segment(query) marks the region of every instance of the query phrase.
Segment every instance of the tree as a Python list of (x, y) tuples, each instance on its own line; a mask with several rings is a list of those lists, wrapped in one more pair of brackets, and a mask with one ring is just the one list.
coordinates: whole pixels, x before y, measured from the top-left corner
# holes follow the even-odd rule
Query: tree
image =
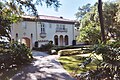
[[(0, 2), (0, 14), (1, 12), (0, 19), (0, 38), (2, 38), (2, 36), (7, 37), (10, 39), (9, 33), (10, 29), (10, 25), (11, 23), (10, 18), (7, 17), (8, 15), (8, 12), (4, 14), (5, 10), (3, 10), (4, 8), (4, 6), (2, 2)], [(6, 15), (7, 15), (7, 16), (6, 16)]]
[(20, 13), (25, 13), (25, 11), (29, 11), (29, 14), (31, 11), (32, 14), (37, 15), (37, 12), (36, 5), (41, 5), (42, 7), (43, 2), (47, 4), (46, 5), (47, 7), (52, 6), (56, 9), (59, 7), (60, 7), (61, 4), (60, 3), (58, 0), (9, 0), (9, 3), (8, 0), (7, 0), (2, 1), (6, 4), (6, 8), (7, 7), (13, 11), (13, 13), (22, 14)]
[(98, 10), (100, 23), (101, 31), (101, 37), (104, 44), (106, 41), (105, 37), (104, 24), (102, 11), (102, 0), (98, 0)]
[(26, 13), (28, 10), (30, 14), (31, 12), (31, 15), (33, 15), (37, 16), (38, 14), (37, 12), (36, 5), (42, 5), (43, 2), (45, 2), (47, 6), (47, 7), (52, 6), (54, 6), (56, 10), (60, 5), (61, 5), (58, 0), (8, 0), (10, 1), (6, 0), (4, 0), (0, 2), (0, 14), (1, 12), (0, 19), (0, 38), (2, 38), (4, 36), (8, 38), (10, 41), (10, 25), (13, 23), (18, 22), (16, 21), (20, 20), (20, 16), (23, 14), (27, 14)]
[(106, 36), (106, 40), (108, 40), (112, 38), (113, 39), (115, 39), (120, 38), (115, 36), (118, 35), (119, 31), (119, 23), (117, 22), (115, 16), (116, 18), (116, 14), (118, 10), (118, 8), (117, 10), (118, 4), (114, 3), (112, 3), (106, 2), (108, 3), (104, 3), (103, 6), (103, 10), (104, 24), (105, 30), (106, 34), (105, 32)]
[(97, 10), (97, 2), (95, 5), (90, 7), (90, 11), (85, 14), (80, 20), (81, 25), (80, 26), (80, 35), (77, 40), (81, 42), (83, 42), (87, 40), (88, 41), (93, 44), (96, 43), (98, 43), (98, 40), (100, 40), (100, 34), (99, 36), (100, 32), (99, 23), (98, 19), (99, 21)]
[[(92, 5), (90, 11), (85, 14), (80, 20), (81, 25), (80, 26), (80, 36), (78, 38), (79, 41), (85, 41), (86, 39), (93, 43), (95, 43), (93, 42), (98, 40), (91, 40), (93, 39), (97, 39), (101, 40), (101, 38), (99, 36), (100, 36), (100, 24), (99, 20), (98, 7), (98, 3), (96, 3), (96, 5), (95, 3), (93, 7)], [(113, 40), (118, 40), (120, 39), (119, 35), (120, 31), (120, 25), (118, 21), (117, 23), (115, 16), (116, 18), (116, 14), (118, 10), (117, 8), (118, 6), (119, 5), (113, 2), (107, 2), (103, 3), (103, 10), (104, 26), (106, 40), (115, 39)], [(99, 32), (95, 34), (94, 31), (95, 31), (96, 27), (98, 31), (99, 29), (99, 31), (96, 32)], [(99, 35), (98, 37), (95, 38), (94, 36), (96, 35)], [(91, 37), (89, 36), (93, 33), (93, 35)], [(90, 30), (93, 29), (94, 29), (94, 30)], [(89, 32), (92, 31), (93, 31), (93, 32)]]
[(78, 8), (79, 11), (75, 14), (76, 16), (76, 18), (82, 18), (86, 13), (90, 11), (91, 5), (92, 4), (87, 4), (83, 6)]

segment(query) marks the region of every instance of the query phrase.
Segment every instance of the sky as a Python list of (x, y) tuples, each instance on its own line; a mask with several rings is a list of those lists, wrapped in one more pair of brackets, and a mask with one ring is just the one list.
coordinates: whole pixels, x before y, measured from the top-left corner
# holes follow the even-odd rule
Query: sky
[[(54, 16), (58, 17), (62, 16), (64, 18), (74, 20), (76, 19), (75, 14), (78, 10), (79, 7), (83, 7), (81, 6), (88, 4), (86, 3), (90, 3), (92, 5), (99, 0), (59, 0), (62, 5), (58, 8), (58, 11), (56, 11), (54, 7), (51, 7), (47, 8), (46, 4), (43, 4), (43, 6), (38, 6), (37, 8), (39, 15), (43, 15)], [(104, 1), (111, 1), (109, 0), (101, 0)]]

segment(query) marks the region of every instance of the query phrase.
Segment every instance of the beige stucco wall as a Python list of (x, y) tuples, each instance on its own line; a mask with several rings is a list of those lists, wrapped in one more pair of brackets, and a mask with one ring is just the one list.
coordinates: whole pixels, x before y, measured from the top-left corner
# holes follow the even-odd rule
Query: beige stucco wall
[[(22, 21), (24, 22), (20, 22), (13, 24), (12, 23), (11, 31), (11, 35), (12, 39), (16, 40), (16, 33), (18, 33), (18, 41), (21, 42), (22, 42), (22, 38), (25, 37), (29, 38), (31, 42), (30, 45), (32, 48), (34, 45), (35, 41), (39, 41), (37, 40), (41, 41), (44, 40), (53, 41), (54, 44), (54, 36), (57, 35), (58, 35), (58, 40), (61, 34), (62, 35), (64, 39), (65, 35), (67, 35), (69, 39), (68, 43), (69, 41), (69, 45), (73, 45), (72, 44), (73, 39), (75, 39), (74, 29), (74, 25), (72, 24), (68, 24), (54, 23), (44, 22), (38, 23), (37, 21), (37, 23), (33, 21)], [(45, 36), (45, 38), (41, 38), (40, 36), (41, 30), (41, 25), (39, 24), (44, 23), (45, 27), (46, 38)], [(56, 32), (57, 25), (65, 25), (65, 27), (67, 30), (67, 32)], [(39, 42), (39, 46), (41, 46), (43, 44), (49, 43), (47, 42)], [(33, 34), (33, 36), (31, 39), (31, 34)], [(65, 45), (64, 41), (63, 43), (63, 47)], [(58, 45), (60, 45), (59, 42)], [(50, 26), (51, 23), (51, 28)]]

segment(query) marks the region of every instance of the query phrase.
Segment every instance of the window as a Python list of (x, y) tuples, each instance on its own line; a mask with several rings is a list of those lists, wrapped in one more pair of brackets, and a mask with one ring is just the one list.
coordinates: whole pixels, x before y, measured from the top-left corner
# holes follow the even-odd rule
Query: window
[(24, 20), (22, 23), (22, 25), (23, 29), (27, 29), (27, 24)]
[(63, 30), (65, 30), (65, 25), (63, 25)]
[(67, 27), (66, 29), (64, 24), (57, 24), (56, 31), (57, 32), (67, 32)]
[(41, 25), (41, 33), (45, 33), (45, 26), (42, 22)]
[(58, 23), (56, 26), (59, 27)]
[(33, 38), (33, 34), (31, 32), (31, 38)]
[(16, 41), (18, 41), (18, 33), (16, 33)]
[(52, 26), (51, 22), (50, 24), (49, 22), (49, 28), (53, 27)]

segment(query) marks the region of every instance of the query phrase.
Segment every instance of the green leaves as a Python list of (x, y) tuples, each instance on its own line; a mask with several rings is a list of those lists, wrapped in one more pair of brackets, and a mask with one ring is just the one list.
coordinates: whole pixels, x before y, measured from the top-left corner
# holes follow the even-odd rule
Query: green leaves
[[(92, 43), (97, 43), (99, 39), (100, 41), (101, 39), (100, 34), (101, 36), (100, 25), (98, 13), (98, 7), (97, 9), (98, 4), (97, 3), (93, 6), (90, 6), (90, 11), (85, 13), (82, 17), (82, 19), (79, 15), (80, 19), (80, 24), (81, 22), (80, 29), (80, 36), (76, 39), (78, 39), (78, 41), (84, 42), (86, 40), (90, 41)], [(115, 14), (119, 13), (118, 12), (118, 8), (117, 10), (118, 4), (119, 3), (106, 2), (108, 3), (103, 3), (103, 15), (104, 19), (105, 33), (105, 38), (108, 40), (120, 40), (120, 23), (116, 21), (116, 16), (119, 16)], [(82, 10), (81, 8), (80, 10), (84, 12), (83, 8)], [(82, 13), (80, 14), (80, 11), (78, 11), (79, 14), (82, 15)]]
[(51, 6), (55, 7), (57, 10), (58, 6), (59, 8), (61, 4), (60, 3), (58, 0), (8, 0), (10, 1), (6, 0), (2, 0), (4, 1), (0, 2), (0, 37), (3, 36), (4, 36), (10, 39), (10, 30), (11, 26), (9, 26), (13, 23), (15, 23), (19, 21), (21, 17), (20, 16), (24, 14), (27, 14), (28, 11), (30, 16), (30, 14), (32, 15), (36, 15), (34, 16), (38, 15), (36, 7), (36, 5), (42, 4), (42, 2), (45, 2), (48, 7)]
[(90, 11), (91, 7), (91, 4), (87, 4), (83, 6), (78, 8), (78, 12), (74, 15), (76, 15), (76, 18), (83, 18), (86, 13)]

